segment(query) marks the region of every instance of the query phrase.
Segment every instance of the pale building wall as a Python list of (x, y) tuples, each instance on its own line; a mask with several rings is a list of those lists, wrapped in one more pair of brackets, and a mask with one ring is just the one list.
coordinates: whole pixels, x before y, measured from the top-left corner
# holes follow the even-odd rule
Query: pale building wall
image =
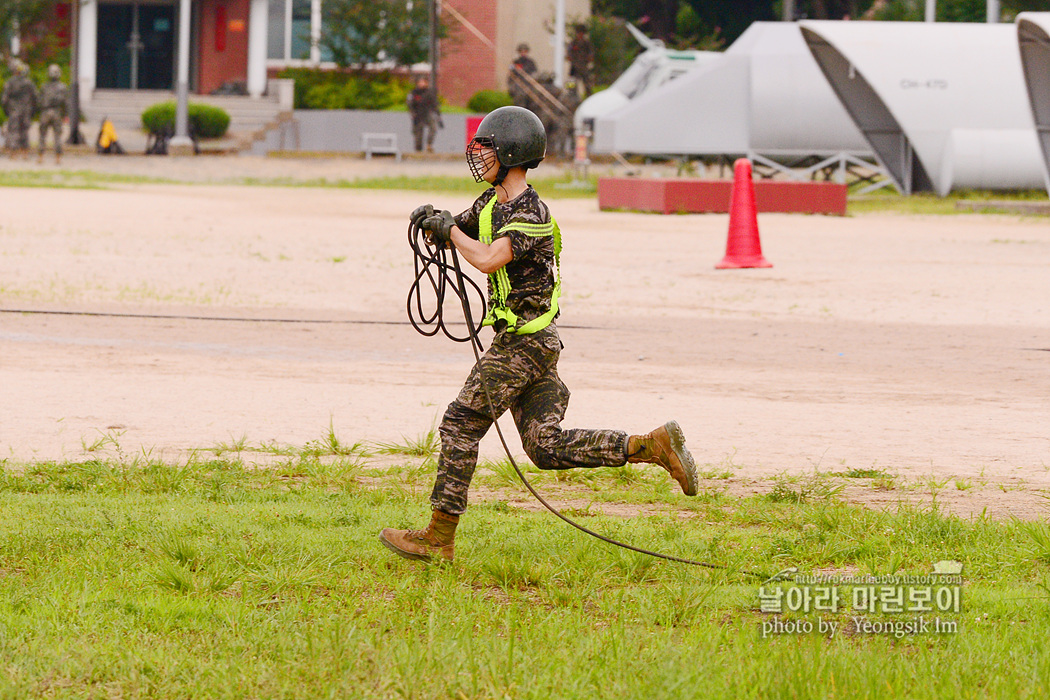
[[(554, 26), (556, 7), (556, 0), (498, 0), (498, 34), (496, 44), (496, 59), (499, 70), (504, 75), (517, 55), (516, 46), (522, 42), (530, 44), (530, 53), (540, 72), (555, 73), (554, 58), (554, 36), (551, 32)], [(565, 0), (566, 13), (565, 45), (573, 39), (573, 24), (587, 20), (591, 13), (590, 0)], [(568, 75), (567, 61), (562, 75)]]

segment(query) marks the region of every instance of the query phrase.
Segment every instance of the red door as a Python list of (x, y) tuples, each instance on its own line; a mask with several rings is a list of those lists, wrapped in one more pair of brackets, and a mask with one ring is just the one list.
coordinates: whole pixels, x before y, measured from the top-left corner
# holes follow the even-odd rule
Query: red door
[(202, 0), (201, 5), (199, 34), (200, 40), (200, 66), (199, 89), (202, 94), (207, 94), (228, 83), (247, 83), (249, 0)]

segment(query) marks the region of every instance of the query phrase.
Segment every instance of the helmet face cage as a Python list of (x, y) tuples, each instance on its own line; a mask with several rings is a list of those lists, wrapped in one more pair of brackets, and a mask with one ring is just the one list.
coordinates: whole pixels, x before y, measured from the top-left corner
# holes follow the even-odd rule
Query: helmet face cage
[(476, 182), (483, 182), (485, 174), (497, 160), (496, 150), (492, 139), (485, 137), (475, 137), (468, 146), (466, 152), (466, 158), (470, 171)]

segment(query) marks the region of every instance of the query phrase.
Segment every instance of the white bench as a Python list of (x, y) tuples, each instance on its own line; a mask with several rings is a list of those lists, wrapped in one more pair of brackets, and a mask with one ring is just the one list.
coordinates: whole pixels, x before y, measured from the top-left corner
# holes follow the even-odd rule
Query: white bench
[(370, 160), (373, 154), (390, 155), (394, 155), (397, 161), (401, 161), (401, 154), (397, 144), (397, 133), (380, 133), (368, 132), (362, 134), (362, 148), (365, 154), (366, 160)]

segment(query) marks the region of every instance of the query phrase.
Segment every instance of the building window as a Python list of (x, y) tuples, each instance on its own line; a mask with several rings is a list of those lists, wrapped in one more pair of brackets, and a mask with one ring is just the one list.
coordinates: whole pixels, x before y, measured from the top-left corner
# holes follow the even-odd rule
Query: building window
[(312, 33), (311, 16), (311, 0), (291, 0), (292, 9), (291, 16), (291, 25), (290, 58), (296, 60), (309, 60), (311, 56), (311, 37)]
[(327, 49), (316, 44), (316, 40), (320, 35), (322, 23), (321, 0), (269, 0), (267, 56), (271, 65), (296, 65), (326, 63), (331, 61), (331, 55)]

